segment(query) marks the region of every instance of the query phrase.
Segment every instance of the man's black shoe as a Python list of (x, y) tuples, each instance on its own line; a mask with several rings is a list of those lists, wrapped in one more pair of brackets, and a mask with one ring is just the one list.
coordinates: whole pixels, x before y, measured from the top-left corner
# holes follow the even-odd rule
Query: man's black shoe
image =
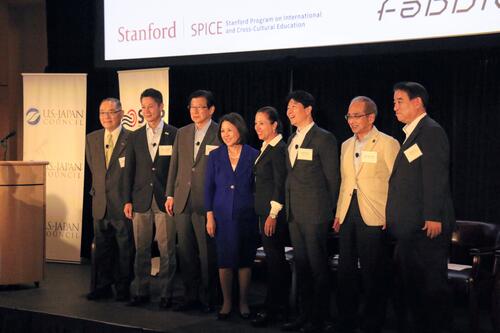
[(281, 330), (284, 331), (296, 331), (300, 330), (305, 323), (305, 319), (301, 317), (299, 317), (293, 321), (289, 322), (286, 323), (281, 326)]
[(140, 306), (145, 304), (149, 302), (150, 299), (149, 296), (134, 296), (131, 301), (127, 303), (127, 306)]
[(159, 304), (159, 308), (162, 309), (167, 309), (171, 307), (172, 307), (172, 299), (171, 297), (167, 298), (163, 297), (160, 300)]
[(308, 322), (301, 327), (299, 332), (304, 333), (319, 333), (323, 331), (323, 325), (318, 324), (314, 324), (310, 322)]
[(183, 312), (187, 311), (192, 310), (199, 307), (199, 302), (192, 300), (190, 301), (184, 301), (173, 306), (172, 309), (175, 312)]
[(251, 325), (254, 327), (265, 327), (272, 323), (274, 320), (273, 316), (266, 312), (259, 312), (258, 314), (257, 312), (256, 318), (251, 321)]
[(115, 298), (115, 301), (120, 302), (128, 302), (130, 298), (130, 294), (127, 292), (120, 292), (119, 294), (118, 292)]
[(91, 292), (86, 295), (87, 300), (93, 300), (108, 299), (113, 297), (113, 293), (111, 288), (109, 285), (108, 287), (98, 288)]
[(215, 307), (213, 305), (209, 304), (203, 304), (201, 307), (201, 312), (206, 314), (211, 313), (215, 311)]

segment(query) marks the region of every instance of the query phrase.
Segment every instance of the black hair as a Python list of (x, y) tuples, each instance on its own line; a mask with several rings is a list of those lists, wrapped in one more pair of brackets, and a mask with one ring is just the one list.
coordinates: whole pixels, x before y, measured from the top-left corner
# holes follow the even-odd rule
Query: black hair
[(215, 105), (215, 100), (214, 96), (212, 92), (207, 90), (196, 90), (189, 95), (188, 100), (188, 109), (193, 98), (203, 97), (206, 99), (207, 103), (207, 107), (209, 108)]
[(221, 135), (221, 131), (222, 125), (224, 121), (227, 121), (236, 127), (239, 133), (240, 139), (239, 137), (238, 143), (240, 144), (244, 144), (247, 142), (248, 134), (248, 129), (244, 119), (243, 118), (240, 114), (233, 112), (231, 113), (225, 114), (219, 121), (218, 137), (220, 142), (222, 143), (224, 142)]
[(142, 93), (140, 97), (141, 102), (143, 98), (148, 97), (153, 98), (158, 105), (163, 103), (163, 97), (160, 91), (157, 90), (153, 88), (148, 88), (142, 92)]
[(417, 82), (404, 81), (396, 83), (393, 87), (393, 93), (397, 90), (403, 91), (407, 93), (410, 100), (415, 98), (420, 97), (424, 108), (427, 108), (429, 101), (429, 96), (427, 91), (425, 87)]
[(310, 106), (311, 106), (313, 110), (315, 106), (315, 99), (311, 93), (301, 90), (294, 90), (296, 91), (292, 91), (289, 95), (288, 93), (286, 100), (287, 105), (292, 98), (295, 101), (300, 103), (306, 108)]
[(265, 113), (272, 124), (277, 122), (277, 131), (278, 133), (282, 133), (282, 123), (279, 117), (279, 115), (277, 111), (274, 107), (270, 106), (264, 106), (257, 110), (256, 113)]

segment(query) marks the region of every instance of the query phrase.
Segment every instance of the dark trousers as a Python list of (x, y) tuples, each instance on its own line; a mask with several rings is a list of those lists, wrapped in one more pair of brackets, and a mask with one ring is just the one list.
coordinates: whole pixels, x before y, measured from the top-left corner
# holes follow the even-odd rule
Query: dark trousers
[(266, 255), (267, 273), (267, 283), (266, 310), (271, 313), (276, 313), (286, 311), (288, 304), (288, 299), (291, 276), (290, 267), (286, 260), (284, 251), (287, 234), (287, 226), (285, 221), (280, 219), (277, 221), (275, 233), (269, 237), (264, 234), (264, 226), (267, 216), (259, 216), (259, 224), (262, 242), (263, 247)]
[(428, 238), (422, 230), (422, 233), (403, 239), (398, 239), (395, 251), (397, 275), (395, 307), (398, 320), (398, 327), (400, 332), (439, 332), (451, 328), (451, 308), (449, 291), (447, 281), (447, 262), (450, 239), (450, 234), (442, 234), (434, 239)]
[(104, 219), (94, 219), (95, 262), (97, 275), (96, 289), (104, 288), (115, 284), (115, 289), (118, 294), (128, 294), (131, 280), (133, 273), (133, 263), (134, 247), (132, 227), (132, 222), (128, 220), (110, 219), (105, 217)]
[(294, 248), (294, 260), (296, 271), (299, 302), (299, 308), (300, 316), (307, 321), (316, 324), (322, 324), (329, 316), (329, 289), (327, 257), (327, 235), (331, 225), (327, 222), (318, 224), (304, 223), (300, 223), (296, 221), (292, 217), (289, 222), (289, 230), (292, 244)]
[[(390, 261), (384, 232), (381, 226), (366, 226), (360, 214), (357, 196), (353, 194), (348, 212), (340, 228), (339, 241), (338, 293), (337, 301), (340, 318), (340, 324), (346, 329), (355, 329), (359, 321), (362, 331), (373, 332), (380, 331), (385, 320), (387, 297), (387, 281)], [(360, 285), (364, 294), (364, 301), (360, 302)], [(361, 303), (361, 317), (358, 319), (358, 311)]]
[(206, 215), (191, 211), (190, 197), (184, 210), (182, 214), (175, 215), (178, 239), (178, 251), (181, 270), (181, 275), (184, 283), (185, 293), (185, 300), (189, 302), (199, 300), (207, 305), (213, 305), (216, 299), (217, 285), (217, 279), (216, 256), (214, 239), (208, 236), (206, 229)]

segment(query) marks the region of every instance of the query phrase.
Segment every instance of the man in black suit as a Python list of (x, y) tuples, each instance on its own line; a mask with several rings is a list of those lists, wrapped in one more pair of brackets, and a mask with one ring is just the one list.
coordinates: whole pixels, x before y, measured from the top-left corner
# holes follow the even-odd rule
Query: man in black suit
[(447, 261), (450, 238), (455, 221), (449, 182), (449, 142), (445, 132), (441, 126), (427, 115), (428, 93), (422, 85), (414, 82), (399, 82), (394, 87), (394, 110), (399, 121), (405, 124), (403, 129), (406, 137), (397, 156), (389, 182), (388, 200), (386, 210), (388, 229), (397, 241), (395, 252), (397, 267), (399, 271), (399, 300), (398, 309), (403, 310), (399, 317), (402, 330), (414, 332), (439, 332), (447, 329), (450, 324), (448, 313)]
[(329, 299), (327, 253), (327, 236), (334, 217), (339, 188), (339, 165), (337, 141), (333, 134), (319, 127), (314, 123), (312, 113), (314, 106), (314, 98), (310, 93), (298, 90), (291, 93), (288, 97), (287, 115), (292, 125), (297, 127), (297, 131), (289, 138), (287, 155), (286, 205), (291, 241), (293, 246), (299, 296), (299, 316), (295, 321), (285, 324), (282, 329), (288, 331), (300, 329), (304, 332), (317, 332), (323, 330), (323, 325), (329, 314)]
[(114, 282), (117, 301), (128, 301), (132, 269), (133, 245), (131, 222), (123, 214), (123, 207), (125, 200), (123, 182), (124, 178), (125, 154), (129, 131), (121, 127), (123, 112), (120, 100), (113, 98), (106, 98), (101, 103), (99, 109), (99, 118), (103, 129), (97, 130), (87, 135), (86, 142), (86, 159), (92, 175), (92, 187), (90, 193), (92, 197), (92, 210), (94, 222), (95, 262), (95, 267), (97, 275), (95, 289), (87, 295), (87, 299), (92, 300), (107, 298), (112, 296), (111, 286)]
[(173, 307), (173, 311), (186, 311), (198, 306), (201, 300), (201, 311), (206, 312), (211, 312), (214, 306), (217, 281), (216, 257), (214, 240), (206, 232), (206, 212), (204, 202), (204, 194), (205, 170), (209, 152), (220, 145), (217, 135), (218, 124), (210, 119), (215, 111), (215, 102), (213, 94), (206, 90), (197, 90), (190, 95), (188, 108), (193, 123), (179, 129), (173, 148), (167, 185), (167, 201), (165, 206), (167, 213), (175, 218), (179, 242), (179, 256), (183, 281), (185, 289), (184, 300)]
[(150, 297), (149, 280), (151, 269), (151, 244), (153, 237), (153, 225), (156, 230), (156, 238), (160, 254), (160, 270), (159, 274), (160, 284), (160, 308), (167, 308), (172, 305), (173, 283), (176, 268), (175, 245), (176, 235), (175, 222), (165, 213), (165, 192), (171, 154), (177, 130), (175, 127), (168, 125), (162, 120), (163, 108), (162, 94), (157, 90), (149, 88), (142, 93), (140, 98), (143, 114), (147, 124), (131, 134), (126, 156), (126, 170), (125, 185), (126, 203), (124, 207), (124, 212), (128, 219), (132, 219), (136, 252), (134, 265), (135, 277), (131, 289), (133, 298), (129, 305), (137, 306), (148, 302)]

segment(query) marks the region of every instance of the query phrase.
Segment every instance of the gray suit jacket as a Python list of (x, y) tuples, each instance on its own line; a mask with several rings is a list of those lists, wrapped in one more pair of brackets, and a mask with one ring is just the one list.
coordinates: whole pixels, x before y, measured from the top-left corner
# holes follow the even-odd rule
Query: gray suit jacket
[(218, 124), (212, 121), (203, 140), (200, 145), (196, 158), (193, 162), (194, 148), (195, 123), (193, 123), (179, 129), (174, 143), (172, 157), (170, 163), (166, 192), (167, 197), (169, 196), (174, 197), (174, 214), (179, 214), (183, 212), (189, 196), (191, 200), (191, 207), (192, 211), (202, 214), (206, 213), (204, 202), (204, 187), (206, 163), (208, 158), (207, 149), (207, 145), (216, 146), (220, 145), (217, 135), (218, 129)]
[[(339, 163), (337, 141), (333, 134), (315, 125), (314, 125), (306, 135), (300, 148), (305, 148), (312, 149), (312, 160), (303, 160), (297, 159), (292, 167), (287, 149), (287, 156), (286, 201), (287, 217), (293, 216), (293, 220), (298, 223), (305, 223), (316, 224), (325, 223), (333, 219), (339, 188)], [(290, 145), (295, 133), (289, 138), (288, 145)]]
[(123, 212), (123, 207), (125, 202), (124, 189), (124, 168), (120, 165), (119, 158), (125, 159), (127, 141), (130, 131), (122, 128), (111, 157), (108, 170), (105, 165), (104, 138), (104, 129), (97, 130), (87, 135), (86, 140), (86, 159), (92, 174), (92, 187), (90, 193), (92, 197), (92, 211), (94, 219), (103, 219), (106, 213), (108, 218), (117, 219), (125, 219)]

